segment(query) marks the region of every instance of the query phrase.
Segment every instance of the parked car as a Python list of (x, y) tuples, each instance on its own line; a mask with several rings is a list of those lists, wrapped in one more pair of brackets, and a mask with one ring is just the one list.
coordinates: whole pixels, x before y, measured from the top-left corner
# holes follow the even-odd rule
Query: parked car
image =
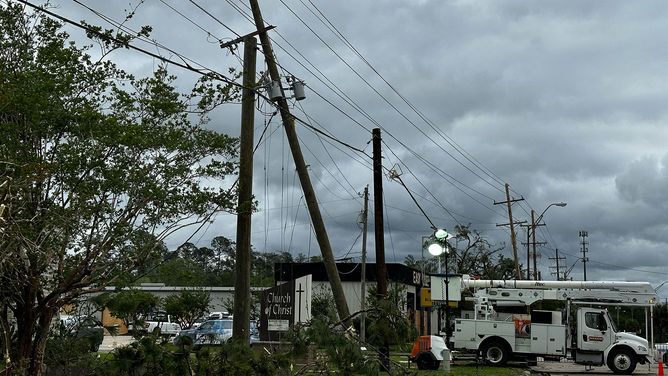
[(203, 318), (199, 318), (194, 321), (194, 322), (191, 329), (195, 329), (199, 327), (202, 323), (206, 321), (207, 320)]
[(251, 321), (250, 324), (250, 343), (256, 342), (259, 341), (259, 329), (256, 321)]
[(159, 328), (162, 335), (169, 335), (167, 336), (175, 335), (179, 332), (180, 328), (179, 322), (172, 317), (164, 312), (161, 311), (157, 312), (153, 312), (148, 314), (145, 320), (145, 328), (148, 333), (153, 333), (156, 328)]
[(92, 317), (88, 316), (60, 315), (60, 322), (65, 333), (78, 339), (84, 339), (89, 341), (91, 352), (97, 352), (104, 339), (104, 328), (99, 321)]
[(195, 348), (200, 348), (205, 345), (221, 345), (228, 342), (232, 338), (233, 326), (233, 321), (228, 319), (224, 319), (220, 320), (208, 320), (202, 323), (198, 328), (185, 330), (181, 330), (174, 339), (173, 342), (176, 346), (182, 337), (190, 337)]

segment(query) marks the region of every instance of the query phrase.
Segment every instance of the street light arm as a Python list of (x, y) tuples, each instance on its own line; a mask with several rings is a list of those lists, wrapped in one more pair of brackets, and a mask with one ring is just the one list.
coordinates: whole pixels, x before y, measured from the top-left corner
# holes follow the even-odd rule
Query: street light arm
[(564, 207), (568, 204), (564, 202), (560, 202), (558, 203), (553, 203), (549, 205), (548, 206), (541, 214), (535, 222), (538, 223), (539, 223), (542, 218), (548, 209), (552, 206), (557, 206)]
[(557, 203), (553, 203), (547, 206), (547, 207), (541, 214), (534, 222), (532, 225), (531, 231), (534, 232), (535, 232), (536, 224), (540, 223), (544, 215), (550, 207), (555, 206), (565, 207), (568, 204), (564, 202), (559, 202)]

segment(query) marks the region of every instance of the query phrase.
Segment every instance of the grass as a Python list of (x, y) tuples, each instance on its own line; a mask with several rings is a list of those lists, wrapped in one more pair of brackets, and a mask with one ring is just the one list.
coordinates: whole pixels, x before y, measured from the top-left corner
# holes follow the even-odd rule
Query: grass
[[(436, 371), (419, 371), (417, 375), (442, 376), (448, 375), (469, 376), (513, 376), (530, 375), (530, 371), (523, 365), (510, 363), (504, 367), (492, 367), (477, 365), (473, 362), (461, 362), (459, 363), (451, 364), (450, 372), (447, 372), (441, 369)], [(416, 369), (416, 365), (411, 365), (411, 369)]]
[(444, 371), (442, 364), (439, 370), (418, 370), (416, 364), (411, 362), (409, 366), (407, 359), (407, 354), (403, 355), (391, 355), (391, 360), (400, 364), (405, 367), (410, 367), (411, 371), (419, 371), (416, 375), (443, 376), (447, 375), (480, 376), (512, 376), (531, 375), (530, 370), (522, 363), (509, 362), (505, 367), (489, 367), (471, 360), (457, 360), (452, 364), (449, 372)]

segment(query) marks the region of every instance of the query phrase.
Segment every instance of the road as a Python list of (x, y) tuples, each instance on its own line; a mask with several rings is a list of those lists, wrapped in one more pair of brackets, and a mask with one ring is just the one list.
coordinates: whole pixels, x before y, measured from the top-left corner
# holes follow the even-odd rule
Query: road
[[(600, 367), (586, 368), (585, 366), (564, 362), (538, 362), (537, 366), (529, 367), (533, 372), (547, 376), (548, 375), (558, 375), (562, 376), (575, 375), (610, 375), (614, 374), (608, 367)], [(658, 369), (657, 364), (646, 365), (638, 365), (632, 375), (658, 375)], [(665, 365), (663, 368), (664, 374), (667, 374), (668, 370)]]

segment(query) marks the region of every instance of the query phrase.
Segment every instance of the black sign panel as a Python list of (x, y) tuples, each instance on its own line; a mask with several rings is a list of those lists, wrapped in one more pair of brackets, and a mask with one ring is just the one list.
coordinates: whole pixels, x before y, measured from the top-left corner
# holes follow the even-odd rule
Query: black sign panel
[(262, 292), (261, 303), (260, 336), (260, 341), (280, 341), (284, 332), (287, 331), (294, 322), (295, 298), (295, 282), (291, 281), (266, 290)]

